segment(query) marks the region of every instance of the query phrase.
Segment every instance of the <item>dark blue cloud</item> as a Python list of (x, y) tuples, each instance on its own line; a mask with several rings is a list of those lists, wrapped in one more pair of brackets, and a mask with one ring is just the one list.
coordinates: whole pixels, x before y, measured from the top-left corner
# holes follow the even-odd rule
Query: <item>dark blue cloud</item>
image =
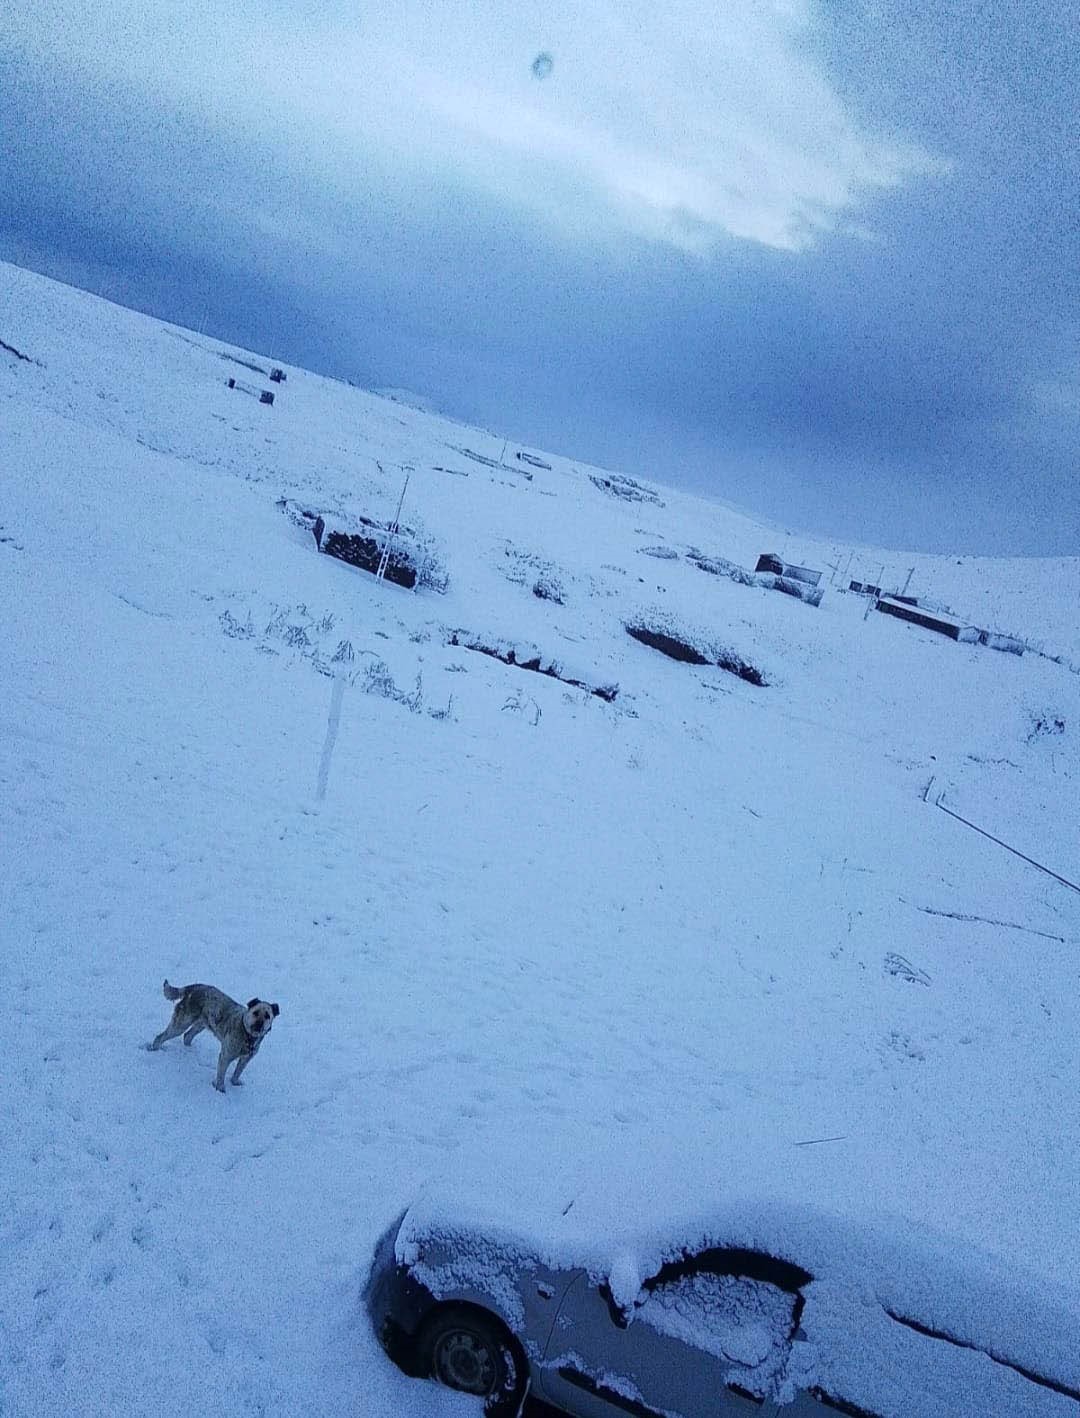
[(205, 316), (213, 333), (368, 384), (413, 387), (454, 413), (559, 451), (709, 491), (794, 527), (944, 551), (1075, 552), (1080, 506), (1075, 469), (1076, 419), (1039, 412), (1033, 390), (1062, 379), (1076, 358), (1080, 257), (1075, 93), (1080, 65), (1065, 38), (1066, 7), (1047, 2), (987, 19), (987, 7), (950, 7), (948, 16), (882, 4), (873, 23), (851, 7), (827, 11), (820, 52), (841, 92), (870, 129), (922, 144), (950, 166), (878, 195), (854, 216), (872, 238), (839, 232), (798, 253), (727, 239), (702, 258), (636, 237), (580, 245), (527, 213), (435, 178), (420, 188), (371, 154), (343, 187), (307, 175), (270, 132), (235, 143), (208, 118), (79, 73), (0, 59), (0, 186), (0, 253), (192, 326)]

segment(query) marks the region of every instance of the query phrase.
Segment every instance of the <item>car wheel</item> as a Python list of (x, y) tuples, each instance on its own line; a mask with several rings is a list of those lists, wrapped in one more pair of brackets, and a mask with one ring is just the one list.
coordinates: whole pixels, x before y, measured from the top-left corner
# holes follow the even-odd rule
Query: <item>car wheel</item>
[(526, 1368), (516, 1343), (503, 1324), (479, 1309), (460, 1308), (440, 1312), (425, 1326), (419, 1341), (420, 1359), (429, 1375), (448, 1388), (484, 1397), (486, 1414), (496, 1418), (517, 1414), (525, 1392)]

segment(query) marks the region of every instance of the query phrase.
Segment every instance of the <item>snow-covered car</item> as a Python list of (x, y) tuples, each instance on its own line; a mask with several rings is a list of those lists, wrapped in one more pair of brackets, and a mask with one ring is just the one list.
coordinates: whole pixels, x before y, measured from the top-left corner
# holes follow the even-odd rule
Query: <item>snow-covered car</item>
[(1080, 1418), (1080, 1308), (997, 1260), (913, 1225), (875, 1227), (810, 1207), (740, 1200), (693, 1219), (611, 1233), (595, 1229), (581, 1198), (572, 1198), (564, 1213), (531, 1214), (528, 1225), (507, 1224), (506, 1215), (451, 1194), (428, 1194), (393, 1223), (378, 1243), (364, 1298), (383, 1348), (405, 1372), (483, 1397), (487, 1414), (516, 1415), (528, 1394), (580, 1418), (750, 1418), (826, 1418), (835, 1413), (869, 1418)]

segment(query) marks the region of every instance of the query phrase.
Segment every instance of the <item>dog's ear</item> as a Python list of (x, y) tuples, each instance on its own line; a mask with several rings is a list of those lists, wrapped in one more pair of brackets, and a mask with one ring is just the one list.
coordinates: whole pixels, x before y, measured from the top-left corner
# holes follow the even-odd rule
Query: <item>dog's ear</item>
[(280, 1012), (279, 1006), (276, 1002), (271, 1004), (271, 1008), (273, 1016), (276, 1017), (278, 1016)]
[(246, 1008), (251, 1009), (255, 1007), (261, 1001), (256, 997), (248, 1001)]

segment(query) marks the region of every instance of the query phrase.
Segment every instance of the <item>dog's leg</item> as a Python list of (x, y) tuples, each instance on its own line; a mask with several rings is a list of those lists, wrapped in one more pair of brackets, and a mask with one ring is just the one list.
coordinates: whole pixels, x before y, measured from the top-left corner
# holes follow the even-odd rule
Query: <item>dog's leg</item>
[(184, 1034), (183, 1041), (185, 1045), (190, 1046), (194, 1038), (207, 1027), (206, 1023), (202, 1021), (197, 1021), (188, 1028)]
[(146, 1047), (152, 1051), (156, 1051), (166, 1042), (178, 1036), (184, 1032), (186, 1021), (177, 1018), (175, 1013), (167, 1026)]
[(232, 1073), (231, 1082), (233, 1085), (242, 1086), (241, 1074), (254, 1055), (246, 1054), (239, 1058)]
[(220, 1052), (217, 1070), (213, 1085), (219, 1092), (225, 1093), (224, 1082), (225, 1073), (228, 1066), (232, 1061), (232, 1057), (229, 1053), (226, 1045), (223, 1044)]

